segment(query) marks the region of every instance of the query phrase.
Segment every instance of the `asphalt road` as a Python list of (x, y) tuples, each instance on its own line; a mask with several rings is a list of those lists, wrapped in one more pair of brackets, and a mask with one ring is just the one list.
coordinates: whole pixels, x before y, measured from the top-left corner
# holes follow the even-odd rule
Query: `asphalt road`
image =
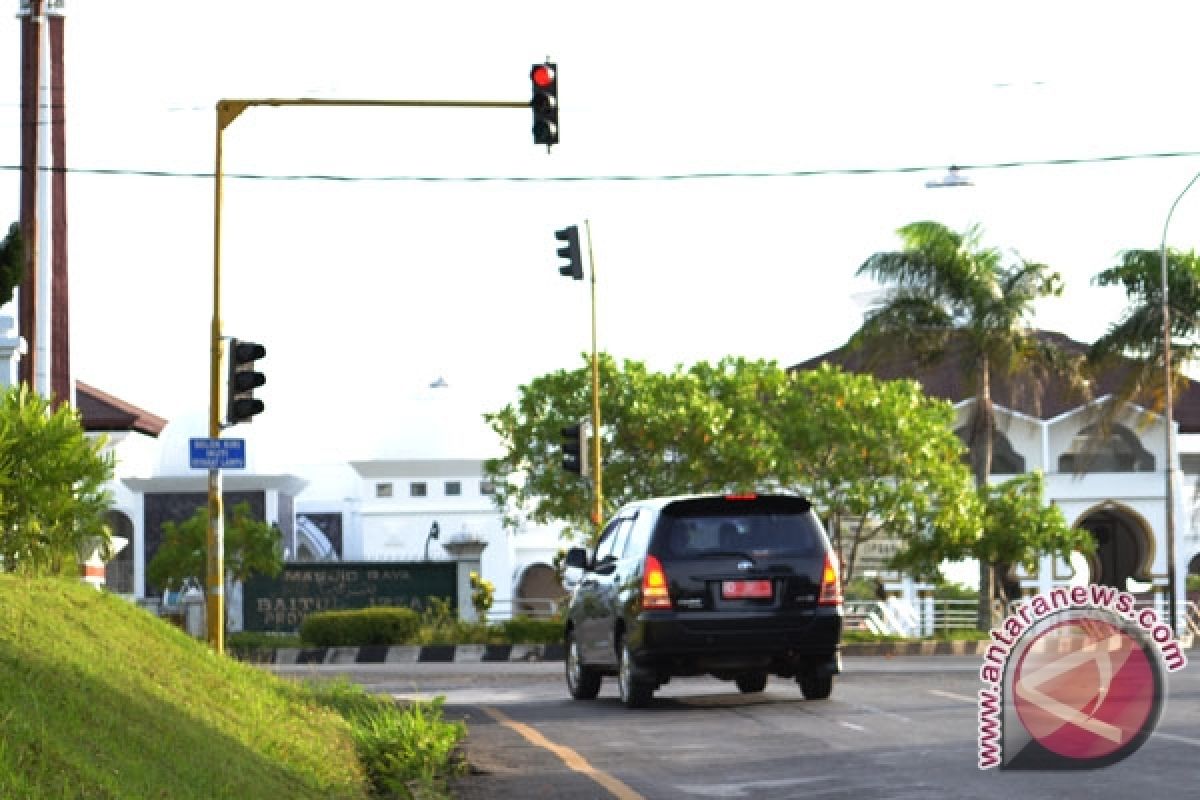
[(978, 657), (848, 658), (829, 701), (805, 701), (794, 683), (773, 677), (761, 695), (740, 695), (731, 684), (705, 678), (677, 679), (658, 691), (650, 708), (631, 712), (618, 703), (614, 682), (607, 678), (597, 701), (575, 702), (565, 693), (561, 663), (441, 664), (273, 668), (282, 674), (343, 675), (372, 689), (402, 698), (446, 697), (447, 716), (468, 721), (467, 753), (474, 772), (456, 784), (457, 796), (466, 800), (501, 798), (802, 798), (1004, 798), (1182, 798), (1200, 795), (1200, 679), (1192, 666), (1169, 677), (1167, 704), (1154, 736), (1132, 757), (1105, 769), (1069, 772), (981, 771), (978, 767)]

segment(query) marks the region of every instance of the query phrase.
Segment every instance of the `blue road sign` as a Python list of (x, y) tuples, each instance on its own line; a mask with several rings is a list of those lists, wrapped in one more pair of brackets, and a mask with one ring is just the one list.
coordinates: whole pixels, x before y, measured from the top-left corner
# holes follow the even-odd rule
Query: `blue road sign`
[(189, 438), (190, 467), (200, 469), (245, 469), (245, 439), (238, 439)]

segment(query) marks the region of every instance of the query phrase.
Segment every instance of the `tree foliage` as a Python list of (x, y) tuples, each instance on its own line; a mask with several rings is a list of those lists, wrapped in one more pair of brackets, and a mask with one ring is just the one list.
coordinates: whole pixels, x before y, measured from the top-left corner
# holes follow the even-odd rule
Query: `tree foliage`
[[(785, 373), (773, 364), (730, 358), (715, 364), (701, 363), (688, 370), (678, 367), (670, 373), (653, 372), (637, 361), (618, 363), (605, 353), (598, 356), (602, 401), (602, 431), (604, 515), (639, 497), (752, 488), (773, 476), (778, 448), (771, 443), (778, 434), (763, 418), (760, 398), (777, 394), (787, 381)], [(518, 388), (518, 401), (484, 417), (505, 443), (506, 455), (485, 465), (496, 488), (495, 499), (512, 525), (525, 515), (537, 523), (564, 520), (569, 532), (590, 536), (595, 529), (590, 520), (591, 501), (588, 483), (560, 468), (562, 428), (590, 416), (590, 367), (586, 364), (578, 369), (553, 371)]]
[[(736, 490), (785, 489), (811, 498), (845, 564), (843, 580), (849, 579), (863, 545), (883, 536), (916, 549), (905, 565), (921, 576), (938, 579), (941, 557), (964, 558), (966, 544), (981, 540), (986, 507), (963, 460), (964, 446), (951, 429), (955, 413), (947, 402), (928, 398), (913, 381), (881, 381), (828, 366), (792, 374), (772, 362), (730, 358), (659, 374), (634, 361), (618, 365), (606, 356), (601, 359), (605, 513), (626, 502), (648, 496)], [(587, 367), (543, 375), (518, 389), (518, 402), (486, 416), (505, 444), (506, 454), (485, 466), (496, 485), (496, 502), (514, 520), (524, 515), (540, 523), (563, 519), (570, 533), (591, 534), (587, 482), (561, 469), (560, 428), (585, 416), (590, 405), (590, 378)], [(1050, 552), (1063, 543), (1038, 528), (1026, 540), (1013, 528), (1017, 544)], [(1014, 496), (1015, 507), (1032, 520), (1039, 519), (1041, 494), (1026, 492)], [(1010, 547), (999, 554), (1007, 558), (1018, 560)]]
[[(207, 552), (208, 508), (200, 507), (190, 518), (179, 523), (167, 522), (162, 525), (163, 540), (147, 567), (147, 581), (162, 588), (179, 589), (189, 580), (207, 591)], [(282, 542), (278, 529), (268, 523), (255, 519), (248, 503), (242, 501), (227, 514), (224, 532), (224, 562), (227, 573), (233, 580), (244, 581), (255, 573), (272, 577), (278, 575), (283, 566)]]
[(24, 385), (6, 390), (0, 399), (0, 570), (38, 575), (77, 572), (80, 562), (98, 542), (107, 550), (110, 534), (104, 520), (112, 499), (103, 487), (113, 474), (112, 454), (104, 452), (104, 438), (89, 438), (85, 433), (78, 412), (64, 404), (53, 410), (45, 399)]
[(12, 300), (15, 288), (20, 285), (26, 271), (26, 254), (18, 223), (13, 222), (4, 240), (0, 240), (0, 305), (6, 304)]
[(1042, 471), (1033, 471), (987, 487), (982, 498), (982, 526), (974, 531), (944, 527), (931, 529), (928, 536), (915, 537), (908, 548), (895, 559), (895, 565), (919, 575), (932, 575), (942, 560), (978, 559), (982, 562), (1008, 567), (1019, 565), (1030, 571), (1037, 570), (1040, 555), (1050, 554), (1065, 559), (1074, 551), (1089, 553), (1094, 552), (1095, 540), (1087, 530), (1069, 526), (1059, 506), (1045, 503), (1045, 480)]
[[(1125, 371), (1126, 378), (1111, 399), (1103, 421), (1107, 422), (1130, 401), (1139, 402), (1148, 409), (1161, 413), (1165, 403), (1165, 385), (1162, 256), (1162, 250), (1128, 250), (1120, 253), (1120, 263), (1097, 274), (1093, 280), (1099, 286), (1122, 286), (1127, 296), (1127, 305), (1121, 316), (1090, 348), (1088, 357), (1093, 370), (1101, 371), (1118, 364), (1132, 367)], [(1171, 326), (1171, 360), (1172, 388), (1179, 391), (1187, 384), (1183, 369), (1200, 354), (1200, 257), (1195, 252), (1167, 249), (1167, 297)]]
[[(1012, 387), (1024, 386), (1036, 402), (1051, 374), (1085, 393), (1084, 370), (1081, 361), (1036, 338), (1030, 324), (1037, 300), (1062, 294), (1062, 277), (1046, 265), (1007, 255), (994, 247), (983, 247), (981, 231), (975, 226), (960, 234), (936, 222), (921, 221), (900, 228), (902, 250), (872, 254), (857, 271), (875, 278), (886, 288), (882, 300), (871, 309), (851, 342), (880, 357), (904, 349), (926, 364), (954, 360), (973, 389), (974, 401), (967, 427), (967, 439), (978, 491), (985, 496), (990, 481), (993, 443), (996, 427), (992, 388), (1004, 377)], [(991, 627), (994, 564), (981, 560), (979, 626), (984, 629)]]
[[(795, 458), (781, 475), (782, 485), (808, 495), (822, 514), (843, 565), (843, 580), (849, 580), (864, 545), (877, 540), (956, 542), (973, 536), (979, 529), (981, 511), (969, 469), (963, 463), (964, 445), (952, 431), (954, 412), (949, 403), (927, 397), (915, 381), (880, 381), (866, 374), (851, 374), (825, 364), (817, 369), (797, 374), (774, 422), (783, 433), (781, 455), (791, 453)], [(921, 565), (920, 576), (940, 579), (936, 562)]]

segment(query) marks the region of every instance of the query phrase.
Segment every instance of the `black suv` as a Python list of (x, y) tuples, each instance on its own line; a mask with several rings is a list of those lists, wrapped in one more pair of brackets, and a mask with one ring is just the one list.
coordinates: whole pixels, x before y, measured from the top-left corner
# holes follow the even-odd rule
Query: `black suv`
[(583, 570), (570, 600), (565, 626), (567, 686), (574, 699), (596, 698), (604, 675), (617, 675), (620, 698), (627, 707), (646, 706), (655, 690), (674, 676), (709, 675), (735, 682), (742, 693), (763, 691), (769, 674), (795, 678), (807, 700), (829, 697), (834, 675), (839, 672), (842, 599), (836, 561), (823, 528), (808, 499), (791, 495), (744, 494), (656, 498), (628, 504), (607, 524), (593, 553), (578, 547), (567, 551), (566, 566)]

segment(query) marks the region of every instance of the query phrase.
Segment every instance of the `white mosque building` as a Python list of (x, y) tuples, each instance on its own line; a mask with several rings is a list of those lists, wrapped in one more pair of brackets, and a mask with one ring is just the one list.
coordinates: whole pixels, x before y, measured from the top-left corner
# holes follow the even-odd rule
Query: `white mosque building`
[[(565, 593), (551, 566), (557, 551), (566, 546), (558, 528), (525, 524), (506, 529), (484, 474), (484, 461), (500, 454), (500, 443), (469, 396), (440, 379), (392, 402), (387, 426), (367, 446), (348, 444), (345, 459), (313, 464), (282, 464), (260, 440), (266, 426), (240, 425), (235, 435), (246, 440), (247, 468), (223, 473), (225, 506), (248, 501), (256, 515), (280, 528), (287, 561), (400, 562), (452, 560), (476, 570), (496, 588), (490, 618), (503, 618), (516, 614), (549, 614)], [(146, 583), (145, 566), (160, 543), (164, 521), (185, 519), (207, 501), (207, 472), (188, 465), (188, 438), (207, 436), (207, 414), (188, 415), (169, 422), (81, 382), (76, 395), (88, 431), (107, 434), (118, 465), (111, 487), (115, 502), (109, 518), (113, 531), (132, 542), (108, 566), (108, 588), (151, 605), (162, 593)], [(465, 570), (460, 569), (459, 614), (472, 618)]]

